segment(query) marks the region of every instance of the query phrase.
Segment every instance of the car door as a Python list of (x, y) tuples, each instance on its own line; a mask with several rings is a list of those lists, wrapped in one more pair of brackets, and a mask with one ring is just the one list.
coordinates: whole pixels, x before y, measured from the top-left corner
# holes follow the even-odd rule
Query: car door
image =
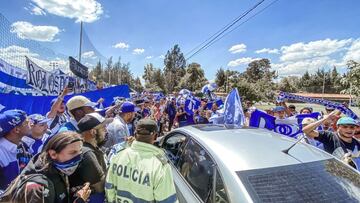
[(179, 156), (181, 155), (184, 148), (186, 144), (188, 137), (187, 135), (180, 133), (176, 132), (168, 135), (166, 137), (160, 146), (164, 149), (167, 156), (170, 161), (171, 169), (172, 167), (173, 177), (177, 193), (177, 196), (180, 203), (187, 202), (194, 202), (194, 203), (198, 202), (198, 201), (189, 187), (184, 181), (176, 166), (179, 160)]
[[(163, 145), (166, 152), (167, 153), (172, 165), (174, 180), (177, 190), (178, 197), (180, 202), (228, 202), (228, 200), (222, 179), (216, 166), (212, 158), (204, 148), (192, 138), (180, 133), (175, 133), (169, 136)], [(176, 150), (176, 155), (173, 147), (174, 140), (178, 140), (180, 139), (184, 140)], [(212, 192), (215, 186), (215, 197)]]

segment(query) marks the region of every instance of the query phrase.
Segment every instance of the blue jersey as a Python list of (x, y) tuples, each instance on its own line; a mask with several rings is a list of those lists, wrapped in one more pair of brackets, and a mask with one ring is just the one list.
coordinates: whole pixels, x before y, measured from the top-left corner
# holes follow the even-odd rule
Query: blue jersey
[(43, 144), (43, 139), (37, 139), (30, 136), (25, 136), (22, 138), (22, 142), (23, 142), (29, 147), (29, 151), (33, 156), (41, 152), (44, 142)]
[(16, 158), (17, 152), (17, 145), (11, 142), (4, 138), (0, 138), (0, 190), (5, 190), (10, 182), (14, 179), (16, 178), (20, 171), (18, 165), (17, 156)]

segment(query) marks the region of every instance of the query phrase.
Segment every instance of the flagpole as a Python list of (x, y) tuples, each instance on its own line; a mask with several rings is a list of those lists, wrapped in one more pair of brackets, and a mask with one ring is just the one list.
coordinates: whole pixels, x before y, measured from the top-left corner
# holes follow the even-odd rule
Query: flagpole
[(80, 38), (80, 42), (79, 53), (79, 62), (81, 62), (81, 58), (82, 46), (82, 37), (83, 27), (83, 23), (81, 20)]

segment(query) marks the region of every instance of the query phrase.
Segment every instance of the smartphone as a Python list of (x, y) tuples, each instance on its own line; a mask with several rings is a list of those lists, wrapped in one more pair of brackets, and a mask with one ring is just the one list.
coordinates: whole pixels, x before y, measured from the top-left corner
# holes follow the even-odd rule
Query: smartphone
[(74, 79), (69, 78), (69, 80), (67, 86), (69, 88), (73, 89), (75, 85), (75, 83)]

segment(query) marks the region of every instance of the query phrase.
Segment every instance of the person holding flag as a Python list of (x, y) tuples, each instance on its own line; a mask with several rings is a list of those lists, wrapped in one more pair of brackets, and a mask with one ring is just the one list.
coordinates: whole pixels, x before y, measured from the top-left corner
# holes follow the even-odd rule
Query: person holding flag
[(317, 131), (316, 129), (321, 125), (328, 120), (332, 119), (337, 114), (336, 110), (328, 115), (328, 117), (322, 119), (316, 122), (309, 124), (303, 128), (303, 132), (308, 136), (324, 144), (324, 150), (340, 159), (344, 159), (346, 154), (350, 153), (353, 154), (358, 154), (360, 149), (360, 142), (353, 138), (355, 133), (355, 129), (357, 128), (358, 124), (355, 120), (349, 117), (344, 117), (340, 118), (337, 122), (337, 132), (323, 131)]

